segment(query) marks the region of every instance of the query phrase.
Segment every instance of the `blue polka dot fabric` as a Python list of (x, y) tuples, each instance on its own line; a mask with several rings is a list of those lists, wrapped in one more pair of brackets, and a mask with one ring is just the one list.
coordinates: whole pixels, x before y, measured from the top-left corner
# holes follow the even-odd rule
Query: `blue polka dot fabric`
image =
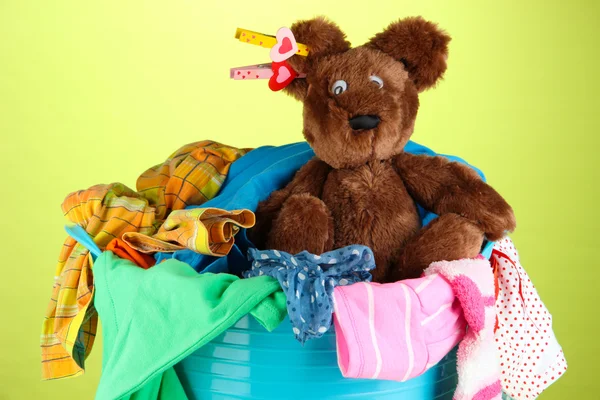
[(333, 304), (333, 291), (335, 286), (352, 284), (358, 282), (371, 281), (372, 277), (369, 271), (375, 268), (374, 255), (369, 247), (358, 245), (353, 245), (319, 255), (315, 255), (305, 251), (295, 255), (276, 250), (260, 250), (249, 248), (248, 257), (252, 264), (251, 269), (243, 273), (245, 278), (267, 275), (277, 278), (287, 298), (287, 309), (296, 339), (303, 343), (308, 339), (320, 337), (329, 330), (332, 322)]

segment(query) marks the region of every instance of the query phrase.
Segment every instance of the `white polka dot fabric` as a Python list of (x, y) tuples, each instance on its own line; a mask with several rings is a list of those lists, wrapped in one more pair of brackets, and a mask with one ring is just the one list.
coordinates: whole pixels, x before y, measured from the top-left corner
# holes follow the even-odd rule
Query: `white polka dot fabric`
[(520, 263), (517, 251), (509, 237), (496, 243), (492, 252), (491, 263), (497, 274), (497, 298), (496, 302), (497, 320), (495, 331), (495, 337), (501, 364), (501, 379), (503, 391), (516, 400), (536, 398), (540, 393), (564, 374), (568, 367), (561, 347), (558, 343), (552, 330), (552, 317), (541, 300), (532, 282)]

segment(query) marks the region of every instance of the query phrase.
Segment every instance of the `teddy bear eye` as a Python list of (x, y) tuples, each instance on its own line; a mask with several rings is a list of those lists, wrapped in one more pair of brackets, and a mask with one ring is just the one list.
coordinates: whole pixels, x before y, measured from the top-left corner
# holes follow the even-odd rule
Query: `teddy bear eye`
[(379, 87), (380, 88), (384, 87), (383, 86), (383, 81), (380, 77), (375, 75), (371, 75), (369, 78), (372, 82), (376, 83)]
[(331, 89), (332, 91), (335, 95), (339, 95), (346, 91), (347, 89), (347, 83), (343, 80), (339, 80), (335, 81)]

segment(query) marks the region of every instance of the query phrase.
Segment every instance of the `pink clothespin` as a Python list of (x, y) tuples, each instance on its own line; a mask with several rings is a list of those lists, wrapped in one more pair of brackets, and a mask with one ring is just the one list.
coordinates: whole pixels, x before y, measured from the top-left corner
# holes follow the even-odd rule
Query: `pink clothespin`
[(278, 91), (284, 88), (297, 78), (306, 78), (306, 73), (299, 74), (285, 61), (281, 62), (275, 62), (267, 64), (260, 64), (248, 66), (233, 68), (230, 69), (230, 78), (236, 80), (269, 79), (269, 88), (274, 91)]
[(241, 67), (233, 68), (230, 69), (230, 78), (235, 80), (258, 79), (270, 79), (273, 74), (271, 67), (271, 63), (267, 63), (263, 64), (259, 64)]

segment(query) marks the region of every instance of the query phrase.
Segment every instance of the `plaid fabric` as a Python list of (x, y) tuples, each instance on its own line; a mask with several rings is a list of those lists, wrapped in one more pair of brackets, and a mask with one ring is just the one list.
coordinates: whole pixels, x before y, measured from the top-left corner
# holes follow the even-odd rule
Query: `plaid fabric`
[(152, 237), (136, 232), (127, 233), (123, 235), (123, 240), (133, 248), (144, 253), (163, 252), (173, 252), (187, 248), (199, 253), (214, 256), (224, 256), (228, 254), (234, 242), (234, 235), (242, 228), (249, 228), (255, 225), (255, 216), (250, 210), (237, 210), (229, 212), (224, 210), (213, 208), (196, 208), (198, 209), (172, 211), (157, 233)]
[(139, 193), (143, 195), (156, 210), (156, 218), (163, 221), (171, 210), (183, 209), (187, 206), (201, 204), (215, 196), (225, 180), (230, 164), (248, 152), (251, 149), (238, 149), (226, 146), (216, 142), (204, 141), (183, 146), (169, 157), (165, 162), (147, 170), (138, 178), (136, 186)]
[[(62, 206), (65, 216), (73, 223), (81, 225), (100, 248), (104, 249), (109, 242), (127, 232), (139, 232), (146, 235), (155, 233), (171, 210), (182, 208), (189, 204), (200, 204), (216, 195), (228, 172), (231, 163), (246, 153), (250, 149), (236, 149), (209, 140), (184, 146), (169, 157), (166, 162), (148, 170), (137, 181), (137, 192), (120, 183), (94, 186), (87, 190), (75, 192), (67, 196)], [(84, 361), (92, 349), (97, 327), (97, 315), (92, 303), (93, 289), (92, 258), (87, 249), (68, 236), (63, 246), (59, 257), (52, 294), (44, 319), (41, 337), (42, 359), (42, 379), (54, 379), (78, 376), (84, 373)]]

